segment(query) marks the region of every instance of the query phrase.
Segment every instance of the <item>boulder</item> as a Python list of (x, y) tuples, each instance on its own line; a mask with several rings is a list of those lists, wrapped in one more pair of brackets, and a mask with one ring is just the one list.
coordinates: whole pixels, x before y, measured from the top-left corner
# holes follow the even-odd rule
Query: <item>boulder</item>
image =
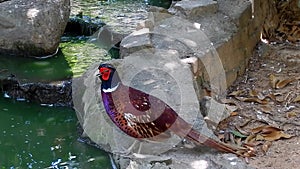
[[(149, 17), (144, 23), (140, 24), (137, 31), (124, 38), (120, 44), (120, 51), (122, 59), (110, 61), (117, 69), (123, 82), (125, 84), (151, 94), (161, 99), (170, 105), (183, 119), (192, 124), (194, 129), (207, 136), (216, 139), (216, 137), (208, 127), (200, 111), (207, 116), (206, 119), (215, 124), (227, 116), (228, 113), (223, 105), (216, 102), (213, 98), (220, 98), (226, 87), (226, 79), (225, 72), (220, 58), (212, 42), (203, 30), (203, 24), (190, 21), (183, 18), (171, 15), (163, 12), (164, 13), (149, 13)], [(194, 145), (188, 145), (189, 141), (183, 140), (175, 135), (161, 142), (142, 141), (131, 138), (118, 129), (108, 117), (103, 106), (100, 94), (100, 89), (101, 82), (96, 76), (99, 63), (94, 64), (96, 65), (91, 66), (84, 76), (74, 79), (72, 89), (74, 108), (76, 109), (79, 120), (83, 129), (83, 136), (88, 137), (99, 147), (106, 151), (114, 153), (113, 158), (120, 168), (170, 168), (174, 169), (185, 168), (224, 168), (228, 169), (247, 168), (251, 168), (242, 160), (231, 154), (216, 154), (214, 150), (203, 147), (196, 147), (188, 149)], [(209, 84), (208, 88), (212, 98), (208, 97), (201, 101), (200, 99), (203, 98), (202, 87), (206, 87), (206, 80)], [(216, 2), (210, 1), (213, 6), (211, 13), (215, 13), (217, 8)], [(218, 39), (220, 34), (212, 33)], [(190, 14), (200, 14), (201, 12), (191, 12)], [(220, 27), (214, 25), (216, 30)], [(191, 7), (197, 9), (197, 5)], [(210, 20), (207, 24), (212, 25)], [(218, 114), (214, 113), (218, 110)]]
[[(164, 14), (161, 16), (157, 15), (152, 17), (155, 26), (152, 32), (146, 28), (139, 30), (124, 38), (121, 43), (121, 51), (123, 59), (111, 61), (117, 69), (123, 82), (128, 85), (160, 98), (173, 108), (181, 117), (191, 124), (193, 124), (194, 129), (210, 137), (215, 137), (213, 133), (207, 127), (200, 112), (199, 101), (199, 89), (195, 87), (197, 82), (195, 77), (199, 70), (191, 71), (190, 67), (196, 67), (199, 61), (203, 61), (205, 65), (218, 64), (218, 58), (212, 54), (207, 58), (203, 58), (204, 54), (201, 50), (213, 52), (210, 42), (207, 38), (197, 27), (197, 25), (178, 17), (171, 17), (171, 15)], [(119, 154), (129, 149), (132, 153), (151, 154), (160, 154), (173, 148), (177, 143), (181, 142), (181, 138), (179, 138), (175, 135), (165, 142), (156, 143), (148, 142), (140, 142), (140, 144), (136, 144), (134, 139), (119, 131), (106, 114), (101, 100), (100, 87), (100, 81), (96, 76), (99, 63), (95, 63), (80, 79), (73, 78), (73, 102), (85, 134), (101, 147), (107, 151)], [(218, 82), (211, 80), (212, 85), (221, 86), (214, 83), (219, 83), (223, 80), (218, 78)], [(221, 72), (212, 72), (208, 70), (210, 76)], [(193, 57), (195, 61), (188, 59)], [(122, 139), (122, 144), (118, 142)], [(218, 69), (214, 71), (223, 71)], [(219, 65), (218, 68), (223, 68)], [(191, 66), (188, 64), (195, 64)]]
[(210, 0), (200, 0), (202, 1), (196, 0), (184, 0), (186, 1), (181, 1), (176, 3), (174, 6), (174, 8), (179, 15), (182, 15), (188, 18), (195, 18), (200, 17), (204, 15), (216, 13), (218, 9), (218, 4), (216, 1)]
[(69, 18), (70, 10), (70, 0), (50, 0), (46, 1), (34, 0), (11, 0), (0, 3), (0, 54), (12, 54), (33, 57), (38, 57), (38, 58), (50, 56), (56, 52), (60, 41), (60, 38), (63, 33)]
[[(166, 50), (156, 50), (154, 49), (141, 51), (134, 53), (121, 60), (110, 61), (111, 64), (115, 65), (124, 84), (128, 85), (160, 98), (173, 108), (181, 117), (191, 124), (194, 124), (200, 132), (214, 138), (213, 133), (207, 128), (201, 116), (198, 100), (193, 86), (192, 77), (189, 67), (181, 62), (176, 51)], [(105, 150), (117, 154), (138, 153), (151, 155), (152, 154), (160, 154), (169, 150), (182, 141), (182, 139), (175, 135), (164, 141), (160, 142), (156, 142), (138, 141), (122, 132), (111, 121), (106, 113), (102, 103), (100, 91), (101, 82), (96, 76), (99, 63), (90, 67), (83, 77), (73, 79), (73, 83), (72, 87), (74, 107), (85, 134), (95, 143)]]
[(226, 80), (224, 68), (218, 54), (211, 41), (207, 36), (205, 32), (200, 29), (201, 25), (197, 23), (194, 23), (182, 18), (164, 13), (150, 13), (149, 18), (147, 22), (151, 22), (150, 27), (146, 27), (131, 34), (123, 39), (120, 45), (121, 58), (124, 58), (142, 49), (152, 48), (164, 50), (174, 50), (178, 53), (178, 57), (182, 62), (190, 64), (194, 76), (193, 80), (196, 85), (195, 89), (199, 100), (204, 96), (201, 93), (203, 85), (208, 85), (213, 90), (213, 94), (218, 95), (222, 94), (226, 88)]
[[(160, 168), (165, 169), (198, 168), (203, 165), (206, 168), (242, 169), (251, 168), (241, 159), (232, 154), (217, 154), (216, 151), (202, 146), (190, 148), (189, 142), (184, 141), (176, 135), (171, 135), (171, 137), (162, 141), (145, 141), (133, 139), (118, 129), (115, 124), (111, 121), (106, 113), (102, 103), (100, 91), (101, 82), (96, 75), (99, 63), (96, 63), (81, 77), (73, 79), (72, 91), (74, 107), (83, 130), (82, 137), (86, 137), (90, 138), (89, 143), (94, 142), (92, 145), (96, 145), (97, 147), (114, 154), (113, 158), (119, 168), (124, 169), (136, 168), (139, 169), (147, 169)], [(134, 52), (122, 59), (110, 61), (117, 69), (123, 82), (125, 84), (152, 94), (157, 97), (163, 100), (176, 110), (181, 117), (191, 124), (193, 124), (193, 128), (205, 135), (217, 139), (211, 130), (208, 129), (200, 112), (200, 107), (195, 90), (193, 87), (192, 76), (188, 66), (180, 61), (179, 54), (174, 50), (169, 50), (149, 48), (148, 49)], [(209, 110), (212, 105), (207, 105)]]
[(15, 99), (19, 101), (28, 101), (37, 103), (42, 105), (49, 106), (68, 106), (68, 107), (72, 106), (72, 86), (71, 88), (72, 83), (70, 80), (48, 83), (25, 83), (23, 84), (18, 81), (17, 78), (12, 75), (5, 78), (0, 77), (0, 89), (3, 93), (5, 98), (11, 98)]

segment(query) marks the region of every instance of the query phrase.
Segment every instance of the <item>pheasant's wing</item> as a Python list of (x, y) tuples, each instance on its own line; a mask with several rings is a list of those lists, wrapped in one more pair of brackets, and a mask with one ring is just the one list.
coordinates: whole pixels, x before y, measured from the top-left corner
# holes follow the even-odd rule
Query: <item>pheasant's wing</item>
[(112, 93), (111, 100), (113, 104), (111, 111), (114, 111), (114, 116), (113, 120), (117, 124), (119, 128), (129, 135), (138, 138), (147, 138), (158, 137), (153, 140), (161, 139), (165, 139), (170, 137), (170, 133), (166, 130), (173, 124), (177, 117), (177, 114), (167, 105), (161, 100), (157, 98), (139, 90), (129, 87), (121, 85), (116, 91)]
[(146, 93), (136, 89), (129, 87), (128, 88), (128, 94), (129, 100), (132, 106), (139, 111), (145, 112), (151, 108), (151, 103), (149, 99), (149, 94)]

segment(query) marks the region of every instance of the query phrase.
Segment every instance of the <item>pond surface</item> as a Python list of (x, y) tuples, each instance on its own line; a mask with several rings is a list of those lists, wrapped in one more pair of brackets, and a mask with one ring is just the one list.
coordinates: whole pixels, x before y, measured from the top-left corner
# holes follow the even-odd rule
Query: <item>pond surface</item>
[(35, 104), (24, 102), (17, 102), (9, 99), (5, 99), (1, 97), (0, 102), (0, 168), (2, 169), (11, 168), (9, 169), (20, 168), (87, 168), (91, 169), (96, 168), (106, 169), (111, 168), (111, 166), (108, 155), (104, 152), (100, 150), (77, 141), (77, 120), (75, 112), (69, 108), (61, 108), (44, 107)]
[(73, 73), (65, 57), (60, 53), (53, 57), (47, 59), (43, 59), (39, 60), (39, 59), (21, 57), (13, 56), (8, 57), (6, 56), (0, 56), (0, 78), (3, 77), (3, 78), (11, 74), (15, 75), (21, 82), (45, 82), (62, 80), (71, 78)]
[(73, 0), (71, 6), (72, 6), (71, 15), (76, 15), (81, 12), (85, 15), (93, 17), (99, 17), (102, 21), (108, 25), (112, 26), (114, 30), (119, 32), (126, 33), (130, 33), (135, 30), (136, 24), (140, 22), (145, 19), (147, 15), (146, 6), (146, 0), (89, 0)]
[[(88, 43), (90, 37), (77, 37), (70, 41), (63, 41), (60, 45), (60, 50), (56, 56), (49, 58), (40, 60), (32, 58), (25, 58), (21, 57), (15, 58), (0, 56), (0, 78), (9, 74), (13, 74), (14, 75), (23, 82), (35, 82), (33, 81), (45, 82), (62, 80), (71, 78), (73, 76), (79, 76), (86, 70), (88, 66), (96, 62), (102, 62), (111, 59), (107, 51), (92, 43)], [(116, 31), (124, 33), (130, 33), (135, 30), (136, 24), (141, 21), (146, 17), (146, 4), (144, 0), (110, 0), (106, 1), (92, 0), (73, 0), (71, 11), (72, 15), (75, 15), (82, 11), (84, 15), (88, 15), (92, 17), (100, 17), (106, 24), (111, 26)]]
[[(77, 141), (78, 137), (77, 130), (77, 119), (76, 114), (71, 108), (53, 107), (43, 107), (36, 104), (25, 102), (18, 102), (8, 99), (3, 98), (3, 93), (0, 92), (0, 169), (31, 168), (76, 168), (101, 169), (112, 168), (108, 154), (100, 150)], [(80, 76), (87, 68), (91, 64), (111, 59), (105, 50), (87, 42), (89, 38), (83, 37), (78, 37), (78, 39), (70, 41), (63, 41), (60, 45), (60, 50), (56, 56), (49, 58), (40, 60), (31, 58), (0, 56), (0, 78), (4, 78), (11, 74), (15, 75), (21, 82), (48, 82), (69, 79), (75, 76)], [(137, 23), (146, 18), (146, 3), (142, 0), (110, 0), (106, 1), (100, 0), (72, 0), (72, 16), (81, 12), (92, 17), (100, 17), (105, 23), (114, 27), (114, 30), (124, 33), (131, 33), (135, 28)]]

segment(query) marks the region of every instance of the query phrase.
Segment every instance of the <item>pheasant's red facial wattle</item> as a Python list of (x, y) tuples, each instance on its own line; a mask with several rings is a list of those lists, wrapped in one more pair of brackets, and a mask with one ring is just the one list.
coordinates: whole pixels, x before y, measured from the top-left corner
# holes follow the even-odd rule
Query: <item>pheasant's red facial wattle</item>
[(111, 70), (111, 69), (103, 67), (99, 69), (99, 73), (100, 73), (103, 80), (108, 80), (110, 76)]

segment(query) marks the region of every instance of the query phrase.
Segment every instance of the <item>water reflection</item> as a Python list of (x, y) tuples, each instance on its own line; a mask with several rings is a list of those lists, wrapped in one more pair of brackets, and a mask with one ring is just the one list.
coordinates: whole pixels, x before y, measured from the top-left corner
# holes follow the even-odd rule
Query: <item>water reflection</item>
[(6, 70), (1, 72), (0, 73), (0, 77), (4, 78), (11, 74), (15, 75), (20, 81), (25, 82), (45, 82), (62, 80), (71, 78), (72, 76), (71, 68), (68, 63), (64, 55), (60, 52), (55, 56), (50, 58), (39, 60), (32, 58), (27, 58), (19, 56), (0, 56), (0, 70)]
[(146, 6), (145, 0), (107, 0), (103, 1), (95, 0), (73, 0), (72, 5), (71, 15), (75, 15), (79, 13), (79, 12), (83, 12), (83, 15), (87, 15), (93, 17), (98, 17), (103, 20), (104, 23), (113, 27), (115, 31), (126, 33), (130, 33), (135, 30), (136, 24), (140, 22), (145, 19), (147, 15)]
[(9, 168), (92, 168), (111, 168), (108, 155), (100, 150), (77, 141), (77, 137), (76, 125), (77, 121), (75, 113), (71, 109), (65, 108), (57, 108), (43, 107), (34, 104), (23, 102), (18, 102), (0, 97), (0, 112), (1, 116), (0, 121), (0, 168), (4, 169)]
[[(0, 92), (0, 169), (12, 168), (77, 168), (100, 169), (111, 168), (110, 161), (108, 155), (100, 150), (77, 141), (77, 133), (76, 128), (77, 120), (75, 112), (72, 109), (44, 107), (26, 102), (18, 102), (8, 99), (3, 98), (3, 94)], [(60, 47), (62, 52), (54, 57), (43, 60), (36, 60), (29, 58), (20, 58), (14, 59), (0, 56), (0, 76), (5, 77), (11, 73), (17, 76), (20, 80), (32, 82), (36, 81), (45, 82), (67, 79), (80, 74), (85, 71), (89, 64), (109, 59), (102, 50), (91, 44), (87, 44), (85, 40), (73, 43), (69, 42), (61, 43)], [(135, 28), (137, 23), (146, 17), (146, 9), (144, 0), (110, 0), (106, 1), (92, 0), (72, 0), (72, 14), (75, 15), (82, 11), (86, 15), (94, 17), (98, 16), (107, 24), (113, 26), (115, 31), (126, 33), (132, 32)]]

